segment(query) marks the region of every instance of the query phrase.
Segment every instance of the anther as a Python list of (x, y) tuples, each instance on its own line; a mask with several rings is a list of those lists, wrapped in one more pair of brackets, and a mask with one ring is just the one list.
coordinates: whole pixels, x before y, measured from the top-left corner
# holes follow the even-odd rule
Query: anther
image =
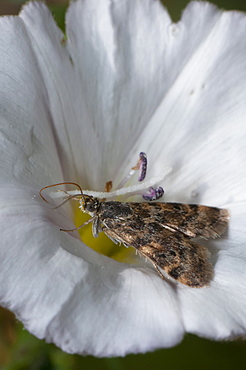
[(139, 159), (136, 165), (137, 166), (132, 167), (130, 171), (127, 176), (124, 177), (120, 183), (116, 188), (117, 189), (123, 188), (125, 185), (129, 180), (135, 173), (137, 171), (139, 171), (138, 181), (142, 181), (145, 179), (147, 171), (147, 157), (146, 153), (142, 152), (140, 152), (139, 157)]
[(163, 195), (164, 193), (164, 189), (161, 187), (155, 188), (151, 187), (148, 189), (149, 193), (150, 194), (143, 194), (142, 196), (145, 200), (152, 201), (160, 199)]
[(139, 157), (140, 157), (136, 166), (131, 169), (135, 171), (138, 170), (139, 170), (138, 182), (139, 181), (143, 181), (145, 179), (147, 171), (147, 157), (146, 153), (142, 152), (140, 152)]

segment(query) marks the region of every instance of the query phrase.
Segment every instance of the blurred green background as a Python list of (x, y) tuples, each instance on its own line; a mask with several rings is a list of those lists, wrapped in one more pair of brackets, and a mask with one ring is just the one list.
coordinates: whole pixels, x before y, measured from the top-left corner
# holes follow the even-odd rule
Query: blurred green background
[[(46, 343), (37, 339), (26, 331), (10, 312), (0, 308), (0, 370), (59, 370), (80, 369), (121, 370), (129, 369), (140, 370), (150, 369), (155, 370), (163, 369), (168, 370), (185, 369), (194, 370), (216, 370), (221, 369), (226, 370), (246, 368), (246, 342), (242, 340), (231, 342), (214, 342), (199, 338), (192, 335), (187, 335), (181, 344), (174, 348), (155, 351), (155, 352), (142, 355), (129, 355), (124, 358), (98, 359), (90, 356), (86, 357), (66, 354), (54, 346)], [(64, 17), (66, 8), (68, 4), (68, 0), (50, 0), (46, 2), (60, 27), (64, 29)], [(167, 7), (174, 21), (178, 20), (182, 11), (189, 1), (185, 0), (162, 0), (163, 4)], [(18, 14), (21, 7), (25, 2), (20, 0), (11, 0), (7, 1), (0, 0), (0, 15)], [(246, 0), (218, 0), (209, 2), (219, 5), (219, 8), (246, 11)]]

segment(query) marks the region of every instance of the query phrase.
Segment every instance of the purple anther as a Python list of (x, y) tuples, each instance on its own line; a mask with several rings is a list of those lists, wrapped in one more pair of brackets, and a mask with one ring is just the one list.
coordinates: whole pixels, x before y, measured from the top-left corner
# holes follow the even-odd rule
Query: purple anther
[(145, 194), (141, 196), (146, 200), (151, 201), (157, 200), (161, 198), (163, 196), (164, 192), (163, 188), (161, 187), (155, 188), (151, 187), (147, 190), (149, 190), (149, 194)]
[(147, 171), (147, 156), (144, 152), (140, 152), (139, 156), (140, 156), (139, 162), (138, 166), (139, 164), (139, 174), (138, 181), (143, 181), (145, 178)]

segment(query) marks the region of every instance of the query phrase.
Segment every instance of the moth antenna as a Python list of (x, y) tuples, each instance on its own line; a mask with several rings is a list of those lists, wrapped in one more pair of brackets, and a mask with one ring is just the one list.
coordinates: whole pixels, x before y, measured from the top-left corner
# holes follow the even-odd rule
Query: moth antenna
[[(42, 193), (45, 189), (61, 185), (73, 185), (77, 186), (80, 190), (82, 196), (83, 196), (83, 192), (81, 186), (78, 184), (74, 182), (61, 182), (63, 183), (58, 183), (46, 186), (41, 189), (40, 188), (39, 194), (42, 199), (47, 203), (49, 203), (42, 194)], [(62, 206), (65, 202), (61, 204)]]
[(84, 195), (82, 194), (73, 194), (75, 195), (71, 195), (60, 204), (57, 206), (53, 208), (56, 209), (64, 205), (64, 204), (72, 199), (77, 197), (80, 196), (84, 197)]
[(90, 219), (78, 227), (77, 227), (73, 229), (65, 230), (67, 229), (60, 229), (60, 231), (67, 232), (72, 232), (80, 229), (90, 223), (96, 218), (94, 217)]

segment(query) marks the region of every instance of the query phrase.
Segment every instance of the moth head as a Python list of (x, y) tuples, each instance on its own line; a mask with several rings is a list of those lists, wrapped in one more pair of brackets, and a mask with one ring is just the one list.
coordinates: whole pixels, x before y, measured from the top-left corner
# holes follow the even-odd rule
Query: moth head
[(80, 203), (80, 207), (83, 212), (87, 213), (91, 216), (93, 216), (97, 213), (99, 206), (99, 201), (98, 199), (91, 196), (83, 195), (81, 198)]
[(80, 207), (82, 211), (89, 214), (93, 217), (97, 212), (99, 207), (100, 201), (96, 198), (92, 196), (86, 195), (84, 195), (81, 187), (77, 183), (71, 182), (66, 182), (62, 183), (59, 183), (43, 187), (39, 192), (39, 193), (41, 197), (45, 202), (49, 203), (43, 195), (43, 191), (46, 189), (57, 186), (70, 184), (74, 185), (78, 187), (80, 191), (80, 193), (68, 196), (62, 203), (55, 207), (53, 208), (58, 208), (60, 207), (72, 199), (78, 200), (80, 203)]

